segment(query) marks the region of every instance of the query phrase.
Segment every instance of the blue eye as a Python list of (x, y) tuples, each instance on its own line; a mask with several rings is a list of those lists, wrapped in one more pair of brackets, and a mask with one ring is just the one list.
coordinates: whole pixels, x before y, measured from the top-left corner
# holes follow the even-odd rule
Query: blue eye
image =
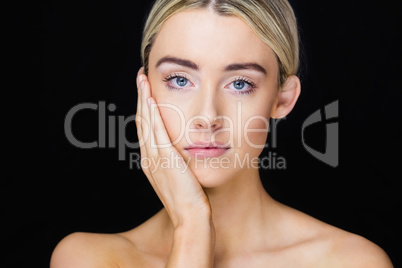
[(183, 87), (187, 85), (188, 81), (186, 78), (182, 77), (178, 77), (174, 79), (173, 80), (173, 81), (176, 80), (176, 84), (180, 87)]
[(185, 87), (190, 87), (194, 85), (187, 79), (187, 78), (180, 74), (174, 74), (170, 75), (163, 80), (166, 84), (167, 88), (171, 90), (179, 90), (187, 88)]
[(242, 90), (245, 86), (245, 82), (243, 81), (235, 81), (234, 83), (233, 81), (234, 88), (237, 90)]
[(256, 89), (256, 85), (250, 80), (242, 77), (243, 78), (239, 78), (229, 84), (226, 88), (228, 88), (232, 90), (237, 94), (251, 94)]

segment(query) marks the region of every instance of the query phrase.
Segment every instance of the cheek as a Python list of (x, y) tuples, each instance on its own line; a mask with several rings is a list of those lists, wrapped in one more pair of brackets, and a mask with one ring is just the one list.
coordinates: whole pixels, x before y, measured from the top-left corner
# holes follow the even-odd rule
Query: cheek
[(177, 108), (177, 106), (170, 104), (162, 104), (159, 108), (161, 115), (163, 121), (168, 134), (170, 139), (173, 143), (179, 142), (179, 138), (183, 135), (182, 130), (183, 130), (185, 126), (185, 122), (183, 122), (183, 116), (184, 116), (181, 111)]
[(267, 139), (269, 128), (269, 117), (271, 106), (268, 102), (262, 105), (258, 105), (258, 103), (255, 103), (256, 105), (243, 109), (241, 126), (242, 130), (242, 142), (244, 146), (254, 148), (260, 150), (265, 144)]
[(181, 132), (185, 125), (184, 119), (184, 114), (181, 108), (176, 103), (181, 101), (172, 97), (172, 94), (165, 88), (163, 84), (158, 83), (152, 79), (150, 75), (151, 86), (151, 94), (157, 103), (163, 122), (167, 132), (170, 139), (173, 143), (178, 142), (178, 138), (183, 135)]
[(260, 116), (252, 116), (245, 119), (243, 127), (243, 141), (245, 142), (245, 146), (250, 147), (257, 149), (262, 149), (261, 147), (265, 145), (268, 134), (269, 125), (269, 121), (268, 118)]

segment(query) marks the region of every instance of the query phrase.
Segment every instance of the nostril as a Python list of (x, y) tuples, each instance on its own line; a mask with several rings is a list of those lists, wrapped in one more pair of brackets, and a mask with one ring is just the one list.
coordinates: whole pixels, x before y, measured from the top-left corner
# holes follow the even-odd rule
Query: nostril
[(213, 118), (211, 121), (210, 117), (204, 116), (203, 116), (199, 118), (195, 119), (193, 123), (193, 127), (197, 129), (208, 129), (214, 131), (217, 129), (219, 129), (221, 126), (221, 122), (217, 118)]

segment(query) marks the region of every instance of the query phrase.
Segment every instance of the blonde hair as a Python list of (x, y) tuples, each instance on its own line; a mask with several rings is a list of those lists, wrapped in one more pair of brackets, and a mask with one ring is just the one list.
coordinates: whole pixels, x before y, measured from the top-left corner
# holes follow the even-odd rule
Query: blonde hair
[(145, 74), (148, 74), (149, 62), (149, 56), (154, 42), (164, 22), (174, 15), (184, 10), (202, 8), (209, 8), (220, 15), (227, 16), (235, 16), (240, 18), (251, 27), (254, 32), (273, 50), (277, 57), (279, 68), (279, 86), (283, 85), (288, 76), (297, 74), (299, 63), (299, 42), (296, 18), (292, 8), (287, 0), (156, 0), (147, 19), (144, 29), (141, 47), (141, 56)]

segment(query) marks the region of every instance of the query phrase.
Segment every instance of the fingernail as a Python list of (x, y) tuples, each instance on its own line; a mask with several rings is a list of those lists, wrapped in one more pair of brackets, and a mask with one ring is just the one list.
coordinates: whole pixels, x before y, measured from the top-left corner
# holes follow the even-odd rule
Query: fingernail
[(149, 106), (151, 103), (151, 99), (149, 98), (147, 98), (147, 102)]
[(146, 81), (142, 80), (140, 82), (140, 89), (143, 90), (145, 86), (145, 82)]

